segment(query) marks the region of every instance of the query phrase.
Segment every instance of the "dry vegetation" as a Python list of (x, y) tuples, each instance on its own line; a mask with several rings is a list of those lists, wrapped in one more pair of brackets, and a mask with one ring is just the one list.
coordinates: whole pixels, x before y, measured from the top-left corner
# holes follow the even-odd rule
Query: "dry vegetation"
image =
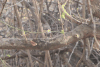
[(100, 0), (0, 0), (0, 50), (0, 67), (100, 67), (100, 50), (99, 52), (100, 46), (99, 47), (100, 40)]

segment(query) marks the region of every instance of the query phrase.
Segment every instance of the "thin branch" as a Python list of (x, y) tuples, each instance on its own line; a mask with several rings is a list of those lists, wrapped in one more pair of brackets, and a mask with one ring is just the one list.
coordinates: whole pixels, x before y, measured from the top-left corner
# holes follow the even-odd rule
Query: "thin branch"
[(92, 8), (90, 7), (91, 3), (90, 0), (88, 0), (88, 2), (90, 9), (90, 13), (91, 17), (94, 27), (93, 34), (94, 32), (94, 38), (97, 43), (97, 44), (99, 47), (100, 49), (99, 42), (97, 41), (96, 34), (96, 26), (95, 22), (93, 18), (92, 12)]
[(70, 63), (70, 60), (72, 56), (72, 55), (74, 52), (74, 51), (78, 44), (78, 42), (76, 42), (76, 44), (73, 49), (69, 57), (68, 63), (69, 61)]
[(80, 59), (76, 65), (76, 67), (79, 67), (80, 64), (84, 58), (85, 54), (85, 50), (86, 44), (86, 38), (84, 41), (83, 53)]
[(1, 10), (0, 13), (0, 18), (2, 13), (2, 12), (7, 1), (8, 0), (5, 0), (3, 4), (1, 5), (3, 5)]

